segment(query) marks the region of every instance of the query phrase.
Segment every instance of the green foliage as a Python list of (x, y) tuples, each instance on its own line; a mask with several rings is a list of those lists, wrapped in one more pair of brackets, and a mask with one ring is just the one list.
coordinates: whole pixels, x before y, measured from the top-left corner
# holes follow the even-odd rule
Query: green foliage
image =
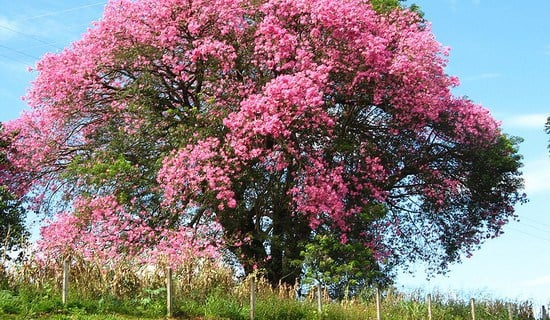
[[(157, 307), (165, 304), (165, 291), (158, 289), (146, 289), (134, 299), (121, 300), (107, 295), (101, 295), (92, 300), (73, 296), (66, 306), (62, 305), (57, 293), (49, 288), (38, 289), (30, 286), (14, 290), (0, 290), (0, 319), (163, 319), (165, 314), (165, 308)], [(224, 288), (210, 293), (207, 297), (195, 299), (187, 296), (178, 296), (175, 302), (176, 310), (175, 317), (179, 319), (248, 319), (248, 297), (235, 295), (232, 288)], [(296, 300), (292, 297), (283, 297), (273, 292), (269, 293), (263, 288), (259, 288), (260, 293), (257, 298), (256, 320), (319, 320), (315, 299)], [(424, 294), (417, 292), (406, 295), (389, 289), (382, 295), (382, 318), (389, 320), (410, 320), (425, 319), (428, 309)], [(350, 300), (346, 302), (324, 300), (322, 320), (354, 320), (375, 318), (375, 305), (374, 298), (370, 294), (367, 300)], [(432, 298), (432, 311), (433, 319), (471, 319), (469, 301), (435, 293)], [(480, 298), (475, 302), (476, 320), (499, 320), (508, 318), (508, 303), (487, 298)], [(515, 320), (533, 319), (531, 303), (512, 303)], [(151, 300), (144, 299), (148, 296)]]
[(345, 238), (333, 231), (320, 229), (311, 241), (305, 247), (301, 254), (303, 261), (306, 283), (308, 279), (321, 282), (323, 286), (328, 288), (331, 298), (342, 299), (356, 296), (365, 286), (372, 286), (385, 287), (391, 282), (390, 278), (391, 272), (390, 268), (383, 269), (374, 256), (372, 248), (368, 247), (363, 241), (359, 241), (361, 233), (368, 229), (372, 222), (383, 218), (387, 213), (386, 207), (376, 204), (364, 207), (361, 213), (349, 218), (353, 221), (349, 225), (353, 228), (345, 234)]
[(204, 314), (207, 318), (211, 318), (234, 319), (236, 320), (241, 319), (246, 319), (246, 317), (243, 313), (243, 309), (235, 298), (233, 298), (228, 295), (218, 291), (207, 297), (204, 306)]
[(257, 302), (255, 313), (257, 319), (289, 320), (300, 319), (309, 319), (314, 318), (314, 313), (312, 307), (299, 301), (292, 299), (284, 299), (274, 296), (269, 296), (260, 298)]
[[(61, 303), (58, 277), (43, 268), (38, 272), (19, 266), (18, 272), (10, 275), (12, 284), (9, 290), (0, 290), (0, 319), (82, 319), (87, 320), (110, 319), (114, 320), (129, 319), (162, 319), (166, 312), (166, 292), (162, 277), (152, 281), (141, 281), (131, 287), (133, 291), (121, 290), (127, 295), (118, 297), (107, 290), (101, 291), (96, 288), (106, 289), (105, 284), (97, 284), (100, 280), (94, 277), (94, 267), (84, 264), (71, 267), (76, 271), (70, 280), (79, 284), (70, 287), (69, 302), (66, 306)], [(223, 281), (214, 275), (224, 273), (206, 268), (201, 271), (201, 275), (185, 280), (184, 274), (176, 275), (175, 315), (179, 319), (247, 319), (249, 311), (248, 292), (240, 292), (244, 283), (231, 280)], [(377, 265), (373, 262), (370, 250), (353, 242), (354, 230), (349, 231), (349, 242), (342, 243), (338, 235), (331, 235), (320, 230), (314, 241), (306, 246), (302, 254), (309, 263), (309, 273), (328, 284), (341, 283), (340, 290), (347, 285), (360, 283), (361, 279), (375, 279), (373, 275), (364, 272), (377, 272)], [(256, 311), (256, 319), (295, 319), (316, 320), (320, 318), (317, 312), (314, 295), (295, 299), (293, 288), (283, 294), (278, 293), (266, 282), (259, 281)], [(372, 289), (357, 286), (358, 294), (346, 301), (324, 299), (322, 320), (340, 320), (371, 319), (375, 317), (374, 295)], [(384, 293), (382, 301), (383, 318), (390, 320), (423, 319), (427, 313), (425, 294), (417, 293), (406, 296), (390, 289)], [(432, 300), (433, 319), (470, 319), (469, 301), (439, 295), (435, 295)], [(489, 299), (478, 299), (476, 303), (476, 320), (507, 319), (507, 303)], [(357, 215), (361, 220), (358, 226), (385, 216), (387, 212), (383, 206), (373, 206)], [(531, 305), (527, 303), (513, 303), (515, 319), (523, 320), (532, 319)], [(494, 155), (484, 159), (497, 167), (517, 168), (513, 160)], [(496, 150), (508, 150), (513, 157), (517, 141), (502, 139)], [(117, 277), (131, 277), (131, 270), (126, 270)], [(366, 271), (362, 266), (369, 264), (374, 269)]]
[[(370, 1), (374, 9), (378, 12), (382, 13), (386, 13), (397, 8), (403, 8), (404, 6), (405, 5), (401, 4), (407, 0), (372, 0)], [(413, 3), (407, 8), (410, 10), (417, 13), (421, 17), (423, 17), (423, 12), (421, 11), (419, 6)]]
[(20, 315), (26, 318), (32, 318), (38, 315), (45, 314), (54, 313), (63, 308), (62, 306), (60, 298), (52, 296), (50, 291), (46, 288), (42, 290), (34, 290), (28, 287), (14, 292), (4, 290), (0, 292), (0, 316), (5, 315)]
[(343, 243), (338, 239), (329, 235), (317, 235), (312, 242), (307, 244), (305, 250), (301, 253), (304, 259), (305, 277), (321, 282), (325, 286), (329, 286), (332, 298), (342, 298), (355, 292), (361, 287), (366, 285), (365, 281), (373, 281), (380, 276), (378, 266), (373, 257), (370, 249), (361, 243), (357, 242), (351, 242)]
[(3, 290), (1, 291), (0, 292), (0, 314), (13, 314), (20, 313), (20, 304), (17, 298), (15, 297), (14, 296), (12, 292), (7, 290)]
[[(4, 186), (0, 186), (0, 253), (4, 253), (6, 251), (19, 248), (24, 244), (29, 234), (24, 225), (25, 214), (18, 201), (15, 198)], [(4, 257), (9, 259), (9, 255)]]
[(69, 176), (73, 174), (78, 174), (88, 176), (90, 180), (88, 181), (90, 184), (101, 185), (103, 181), (117, 178), (117, 177), (135, 173), (135, 168), (123, 155), (114, 156), (109, 162), (97, 162), (84, 166), (84, 161), (82, 157), (76, 157), (69, 166)]
[(381, 12), (387, 12), (392, 10), (398, 8), (402, 7), (401, 3), (405, 0), (371, 0), (371, 4), (376, 11)]
[(193, 318), (202, 316), (204, 313), (203, 308), (203, 304), (196, 299), (191, 298), (187, 299), (178, 300), (175, 306), (176, 308), (176, 314), (185, 318)]
[[(8, 190), (6, 186), (0, 184), (0, 280), (4, 279), (3, 268), (3, 264), (6, 260), (10, 260), (11, 256), (7, 254), (9, 251), (19, 249), (25, 244), (29, 234), (24, 225), (25, 213), (21, 207), (20, 203), (12, 193)], [(0, 122), (0, 170), (8, 170), (9, 164), (5, 154), (5, 148), (9, 147), (9, 143), (3, 136), (3, 129)], [(2, 172), (0, 172), (0, 177), (3, 177)]]

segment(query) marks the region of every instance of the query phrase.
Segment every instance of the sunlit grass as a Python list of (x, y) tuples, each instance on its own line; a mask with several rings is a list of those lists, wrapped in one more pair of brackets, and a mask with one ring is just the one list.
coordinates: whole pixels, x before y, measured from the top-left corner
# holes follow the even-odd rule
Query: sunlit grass
[[(69, 298), (65, 306), (61, 301), (61, 278), (59, 270), (39, 267), (31, 263), (19, 266), (4, 277), (0, 291), (0, 319), (164, 319), (166, 314), (166, 302), (165, 275), (162, 268), (144, 272), (143, 268), (130, 264), (120, 265), (106, 271), (99, 265), (78, 265), (78, 260), (71, 267)], [(176, 296), (174, 302), (174, 319), (214, 320), (223, 319), (249, 319), (250, 309), (250, 278), (237, 279), (232, 270), (212, 264), (201, 263), (200, 267), (192, 264), (173, 273)], [(317, 309), (317, 302), (313, 292), (299, 298), (296, 294), (298, 287), (282, 286), (274, 289), (263, 279), (257, 278), (255, 318), (259, 320), (337, 319), (345, 320), (376, 319), (376, 306), (373, 289), (367, 289), (357, 297), (346, 301), (332, 301), (325, 295), (321, 313)], [(382, 297), (382, 319), (387, 320), (408, 320), (427, 319), (428, 309), (425, 293), (419, 291), (405, 294), (392, 289), (384, 291)], [(475, 304), (477, 320), (495, 320), (508, 319), (509, 304), (514, 314), (513, 319), (532, 319), (532, 308), (529, 302), (514, 303), (478, 296)], [(450, 294), (432, 293), (432, 319), (471, 319), (469, 299), (462, 299)]]

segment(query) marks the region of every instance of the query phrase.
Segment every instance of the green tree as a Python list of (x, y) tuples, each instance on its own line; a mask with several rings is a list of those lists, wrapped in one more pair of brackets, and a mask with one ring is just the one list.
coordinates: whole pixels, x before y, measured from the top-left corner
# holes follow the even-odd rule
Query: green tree
[[(24, 223), (25, 215), (20, 203), (12, 193), (8, 189), (3, 183), (0, 187), (0, 261), (3, 262), (12, 258), (8, 253), (13, 250), (20, 249), (25, 242), (29, 235)], [(5, 151), (9, 144), (8, 140), (3, 135), (2, 125), (0, 122), (0, 177), (4, 177), (9, 169), (9, 164), (6, 158)]]
[(332, 299), (343, 299), (355, 296), (368, 286), (385, 287), (392, 283), (393, 270), (389, 264), (380, 264), (375, 252), (370, 247), (365, 245), (364, 238), (361, 234), (372, 228), (372, 223), (387, 214), (385, 206), (375, 205), (364, 208), (363, 212), (353, 217), (350, 223), (353, 229), (346, 233), (335, 234), (333, 230), (321, 228), (310, 242), (306, 243), (299, 262), (303, 265), (306, 282), (318, 282), (327, 289)]
[(10, 251), (20, 249), (25, 244), (29, 234), (25, 227), (24, 220), (25, 216), (24, 211), (21, 207), (20, 202), (16, 200), (12, 194), (2, 185), (0, 189), (0, 254), (2, 254), (4, 259), (11, 259), (7, 254)]

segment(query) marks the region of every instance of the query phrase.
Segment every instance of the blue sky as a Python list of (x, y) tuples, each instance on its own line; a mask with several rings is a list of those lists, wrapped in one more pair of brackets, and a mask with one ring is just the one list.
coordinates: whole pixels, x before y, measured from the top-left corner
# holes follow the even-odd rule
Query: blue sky
[[(437, 276), (428, 282), (421, 266), (413, 272), (415, 276), (403, 275), (398, 278), (397, 287), (447, 290), (467, 294), (484, 293), (504, 298), (521, 299), (534, 299), (541, 303), (550, 303), (550, 212), (548, 200), (550, 196), (550, 157), (547, 149), (548, 137), (543, 131), (545, 119), (550, 113), (550, 0), (534, 0), (527, 2), (512, 0), (416, 0), (424, 12), (438, 40), (452, 49), (447, 72), (461, 78), (461, 86), (454, 91), (457, 95), (466, 96), (490, 109), (494, 117), (501, 121), (505, 132), (525, 139), (519, 151), (524, 155), (526, 187), (530, 202), (516, 209), (521, 221), (508, 224), (502, 237), (486, 242), (479, 251), (459, 265), (454, 265), (446, 276)], [(92, 0), (24, 0), (18, 1), (0, 0), (0, 122), (16, 118), (25, 106), (21, 99), (34, 76), (25, 70), (46, 52), (59, 51), (81, 36), (92, 21), (99, 19), (106, 1)]]
[(416, 277), (402, 276), (398, 282), (400, 286), (411, 287), (454, 289), (466, 294), (480, 292), (487, 293), (505, 298), (530, 298), (542, 303), (550, 303), (550, 164), (550, 159), (547, 147), (549, 137), (543, 131), (546, 117), (550, 115), (550, 0), (535, 0), (527, 2), (512, 0), (410, 0), (420, 6), (440, 43), (451, 48), (447, 73), (460, 77), (461, 85), (453, 91), (460, 96), (466, 96), (489, 109), (494, 117), (502, 122), (503, 132), (526, 139), (519, 148), (524, 157), (524, 176), (526, 180), (526, 189), (530, 202), (516, 208), (521, 222), (512, 222), (504, 228), (505, 234), (499, 238), (487, 241), (470, 259), (465, 259), (462, 264), (453, 266), (445, 277), (439, 276), (428, 282), (419, 268)]

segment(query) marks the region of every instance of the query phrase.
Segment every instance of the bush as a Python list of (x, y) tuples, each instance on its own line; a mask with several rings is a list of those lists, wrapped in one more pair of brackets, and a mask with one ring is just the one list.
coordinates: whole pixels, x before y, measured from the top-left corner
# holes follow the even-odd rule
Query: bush
[(11, 292), (6, 290), (2, 290), (1, 292), (0, 290), (0, 315), (3, 314), (15, 314), (20, 312), (20, 307), (19, 309), (20, 304), (16, 297), (15, 298)]

